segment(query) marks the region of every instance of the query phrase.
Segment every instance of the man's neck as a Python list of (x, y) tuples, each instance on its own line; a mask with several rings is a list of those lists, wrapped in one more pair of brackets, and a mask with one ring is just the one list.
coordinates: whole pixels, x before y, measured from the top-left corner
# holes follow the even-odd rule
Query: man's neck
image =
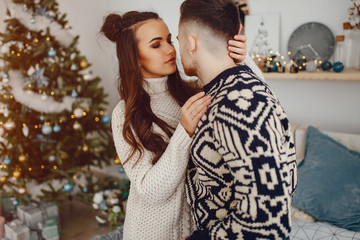
[(208, 84), (210, 82), (221, 73), (227, 69), (231, 68), (236, 66), (236, 65), (233, 59), (228, 56), (224, 56), (219, 58), (213, 56), (209, 54), (204, 54), (199, 60), (197, 72), (198, 73), (198, 77), (204, 85)]

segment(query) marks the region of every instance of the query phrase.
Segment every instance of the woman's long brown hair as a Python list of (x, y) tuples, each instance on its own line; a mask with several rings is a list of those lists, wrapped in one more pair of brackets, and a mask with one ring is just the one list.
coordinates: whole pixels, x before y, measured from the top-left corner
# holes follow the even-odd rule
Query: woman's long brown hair
[[(108, 39), (116, 43), (117, 54), (119, 65), (119, 73), (120, 73), (118, 90), (121, 98), (125, 103), (125, 118), (122, 133), (126, 142), (132, 146), (132, 151), (129, 156), (124, 162), (124, 164), (132, 158), (138, 150), (140, 154), (134, 166), (140, 161), (144, 148), (154, 153), (153, 164), (157, 162), (167, 147), (168, 144), (159, 133), (155, 133), (152, 127), (154, 123), (160, 127), (170, 139), (174, 130), (167, 123), (156, 116), (152, 111), (150, 104), (150, 97), (143, 87), (143, 80), (139, 66), (137, 42), (135, 38), (135, 33), (140, 24), (145, 21), (151, 19), (160, 19), (156, 13), (131, 11), (121, 16), (117, 14), (111, 14), (106, 17), (101, 30)], [(189, 97), (200, 91), (198, 88), (182, 80), (177, 69), (174, 73), (168, 76), (167, 84), (170, 95), (182, 106)]]

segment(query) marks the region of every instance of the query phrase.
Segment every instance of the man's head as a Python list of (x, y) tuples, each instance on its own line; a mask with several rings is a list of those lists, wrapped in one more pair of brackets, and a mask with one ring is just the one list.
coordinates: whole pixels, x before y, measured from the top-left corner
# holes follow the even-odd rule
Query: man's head
[(228, 40), (232, 39), (234, 35), (238, 34), (240, 26), (240, 21), (238, 9), (232, 0), (186, 0), (182, 3), (180, 11), (179, 36), (180, 52), (186, 75), (195, 75), (197, 61), (193, 55), (199, 46), (205, 51), (216, 57), (226, 56), (228, 55), (227, 44)]

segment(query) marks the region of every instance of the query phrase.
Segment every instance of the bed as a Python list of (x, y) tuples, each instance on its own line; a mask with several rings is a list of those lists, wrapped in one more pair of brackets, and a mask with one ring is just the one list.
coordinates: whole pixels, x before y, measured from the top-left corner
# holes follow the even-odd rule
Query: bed
[(296, 124), (292, 124), (293, 135), (294, 137), (298, 166), (298, 184), (293, 201), (292, 214), (293, 225), (291, 230), (290, 239), (314, 240), (317, 239), (337, 239), (341, 240), (356, 239), (360, 239), (360, 135), (354, 134), (320, 131), (317, 127)]

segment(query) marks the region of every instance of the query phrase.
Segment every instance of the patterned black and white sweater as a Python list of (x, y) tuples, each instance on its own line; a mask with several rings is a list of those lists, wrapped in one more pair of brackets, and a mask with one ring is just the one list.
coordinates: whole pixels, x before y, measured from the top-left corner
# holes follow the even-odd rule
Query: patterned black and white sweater
[(297, 171), (295, 151), (288, 119), (278, 99), (271, 91), (267, 84), (259, 80), (248, 66), (238, 66), (224, 71), (204, 87), (205, 93), (212, 95), (212, 102), (207, 112), (202, 118), (195, 133), (191, 146), (191, 160), (187, 171), (186, 188), (187, 199), (192, 209), (192, 216), (197, 226), (197, 229), (188, 239), (284, 239), (289, 235), (291, 224), (291, 205), (292, 195), (295, 189), (297, 180)]

